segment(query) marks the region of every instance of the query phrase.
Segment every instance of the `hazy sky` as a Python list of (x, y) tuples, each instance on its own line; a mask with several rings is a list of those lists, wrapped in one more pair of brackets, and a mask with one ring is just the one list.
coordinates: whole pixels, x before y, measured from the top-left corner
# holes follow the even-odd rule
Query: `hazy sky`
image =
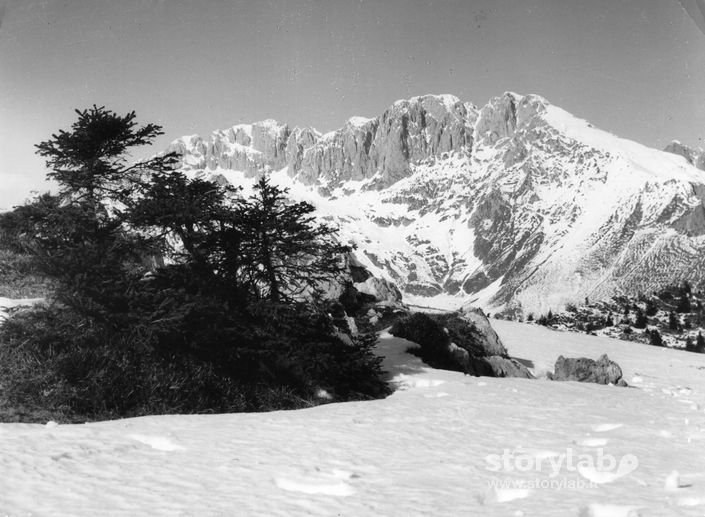
[(695, 146), (705, 144), (705, 37), (676, 0), (199, 0), (0, 0), (0, 207), (22, 202), (31, 188), (45, 189), (43, 161), (34, 155), (34, 145), (75, 121), (73, 109), (102, 104), (120, 113), (135, 110), (140, 121), (163, 124), (166, 134), (157, 142), (156, 151), (178, 136), (269, 118), (326, 131), (337, 128), (351, 115), (376, 116), (395, 100), (425, 93), (451, 93), (479, 105), (507, 90), (537, 94), (604, 129), (661, 149), (673, 138)]

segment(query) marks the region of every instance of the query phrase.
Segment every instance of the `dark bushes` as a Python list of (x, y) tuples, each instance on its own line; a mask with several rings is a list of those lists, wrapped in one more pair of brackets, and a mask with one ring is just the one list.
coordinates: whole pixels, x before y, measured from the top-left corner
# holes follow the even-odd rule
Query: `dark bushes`
[[(226, 328), (203, 328), (187, 337), (177, 331), (144, 335), (132, 332), (111, 332), (75, 315), (71, 310), (38, 307), (15, 315), (0, 330), (0, 371), (2, 400), (6, 406), (26, 408), (33, 414), (71, 421), (91, 420), (161, 413), (185, 413), (259, 411), (305, 407), (326, 401), (317, 397), (322, 389), (336, 401), (384, 396), (387, 392), (386, 384), (380, 380), (380, 359), (373, 354), (374, 336), (359, 337), (351, 347), (330, 333), (324, 316), (313, 312), (281, 314), (292, 309), (278, 309), (275, 323), (263, 326), (255, 314), (249, 321), (244, 314), (239, 322), (231, 317)], [(187, 338), (200, 346), (184, 352)], [(179, 335), (178, 344), (171, 340)], [(0, 406), (0, 419), (4, 412)]]
[(77, 123), (37, 146), (59, 187), (58, 195), (46, 195), (14, 211), (1, 235), (22, 250), (30, 251), (33, 267), (52, 280), (54, 289), (47, 301), (49, 305), (14, 315), (0, 331), (1, 406), (27, 407), (73, 419), (94, 418), (159, 413), (281, 409), (310, 405), (320, 392), (326, 401), (376, 397), (386, 394), (386, 384), (379, 379), (381, 361), (371, 352), (377, 336), (351, 337), (340, 333), (319, 302), (322, 283), (339, 281), (344, 268), (343, 255), (352, 249), (336, 240), (336, 229), (315, 221), (313, 205), (288, 201), (286, 193), (262, 177), (247, 200), (239, 196), (239, 190), (175, 171), (179, 158), (169, 153), (127, 166), (128, 148), (149, 143), (162, 131), (157, 125), (137, 126), (134, 112), (123, 116), (97, 106), (79, 113)]

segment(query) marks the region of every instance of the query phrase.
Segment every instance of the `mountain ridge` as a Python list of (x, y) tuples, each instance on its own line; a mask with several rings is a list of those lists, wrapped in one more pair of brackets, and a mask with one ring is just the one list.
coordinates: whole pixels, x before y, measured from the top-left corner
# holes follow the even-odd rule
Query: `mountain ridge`
[(358, 245), (357, 259), (374, 275), (398, 285), (408, 300), (451, 306), (471, 302), (494, 309), (543, 311), (573, 301), (652, 288), (686, 279), (697, 285), (703, 283), (701, 251), (705, 251), (705, 175), (682, 156), (652, 149), (601, 130), (555, 106), (542, 97), (507, 92), (479, 108), (452, 95), (424, 95), (394, 102), (378, 118), (352, 117), (339, 129), (323, 134), (312, 128), (292, 128), (273, 119), (212, 132), (208, 141), (196, 135), (175, 140), (167, 149), (182, 154), (182, 170), (245, 186), (261, 173), (271, 174), (274, 181), (290, 188), (294, 197), (316, 205), (322, 217), (341, 225), (341, 237)]

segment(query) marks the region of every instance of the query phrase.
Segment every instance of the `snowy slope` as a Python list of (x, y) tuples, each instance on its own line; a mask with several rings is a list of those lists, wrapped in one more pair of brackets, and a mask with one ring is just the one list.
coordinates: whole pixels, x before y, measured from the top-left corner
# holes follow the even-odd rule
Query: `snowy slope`
[(538, 313), (562, 308), (566, 302), (605, 298), (617, 293), (636, 294), (686, 279), (705, 289), (705, 174), (682, 156), (649, 148), (598, 129), (535, 95), (503, 94), (479, 109), (450, 95), (426, 95), (396, 102), (377, 118), (351, 117), (341, 128), (323, 135), (310, 128), (292, 128), (271, 120), (214, 132), (207, 140), (194, 136), (176, 140), (169, 149), (183, 154), (183, 168), (190, 173), (246, 184), (267, 170), (295, 194), (321, 208), (325, 216), (341, 226), (344, 238), (359, 244), (358, 257), (375, 275), (396, 283), (409, 301), (423, 305), (457, 307), (469, 301), (490, 310), (515, 309)]
[[(409, 343), (386, 335), (380, 347), (392, 380), (401, 388), (386, 400), (336, 404), (291, 412), (192, 416), (158, 416), (82, 425), (0, 424), (0, 513), (10, 515), (214, 515), (477, 516), (703, 516), (705, 505), (705, 357), (669, 350), (499, 321), (494, 323), (511, 354), (531, 362), (539, 374), (561, 354), (596, 357), (605, 351), (621, 364), (631, 388), (536, 380), (477, 378), (427, 368), (405, 351)], [(591, 468), (589, 460), (601, 455), (632, 461), (621, 478), (608, 469)], [(493, 459), (507, 449), (532, 471), (493, 471)], [(582, 458), (583, 467), (568, 469), (567, 458), (552, 478), (551, 461), (570, 453)], [(554, 488), (541, 488), (541, 483), (552, 483)]]

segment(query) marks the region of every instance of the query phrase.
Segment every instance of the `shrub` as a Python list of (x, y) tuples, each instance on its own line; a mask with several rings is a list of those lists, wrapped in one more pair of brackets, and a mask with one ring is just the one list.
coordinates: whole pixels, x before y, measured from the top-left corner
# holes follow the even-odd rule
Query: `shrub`
[(52, 283), (36, 269), (31, 256), (11, 249), (3, 249), (0, 244), (0, 297), (4, 297), (16, 299), (21, 298), (38, 298), (48, 296), (52, 290)]
[[(226, 339), (229, 347), (185, 351), (166, 346), (171, 335), (145, 336), (138, 333), (109, 332), (68, 310), (54, 307), (38, 307), (13, 315), (0, 330), (0, 374), (4, 404), (17, 408), (28, 408), (31, 414), (45, 420), (47, 414), (62, 421), (81, 421), (152, 414), (254, 411), (307, 407), (325, 401), (316, 398), (316, 393), (323, 388), (336, 400), (374, 398), (388, 394), (387, 384), (380, 380), (381, 359), (373, 354), (376, 335), (364, 335), (347, 344), (330, 333), (324, 317), (315, 313), (280, 315), (267, 327), (244, 324), (227, 332), (213, 327), (200, 334), (201, 344), (208, 344), (210, 339)], [(7, 413), (0, 408), (0, 421)]]

